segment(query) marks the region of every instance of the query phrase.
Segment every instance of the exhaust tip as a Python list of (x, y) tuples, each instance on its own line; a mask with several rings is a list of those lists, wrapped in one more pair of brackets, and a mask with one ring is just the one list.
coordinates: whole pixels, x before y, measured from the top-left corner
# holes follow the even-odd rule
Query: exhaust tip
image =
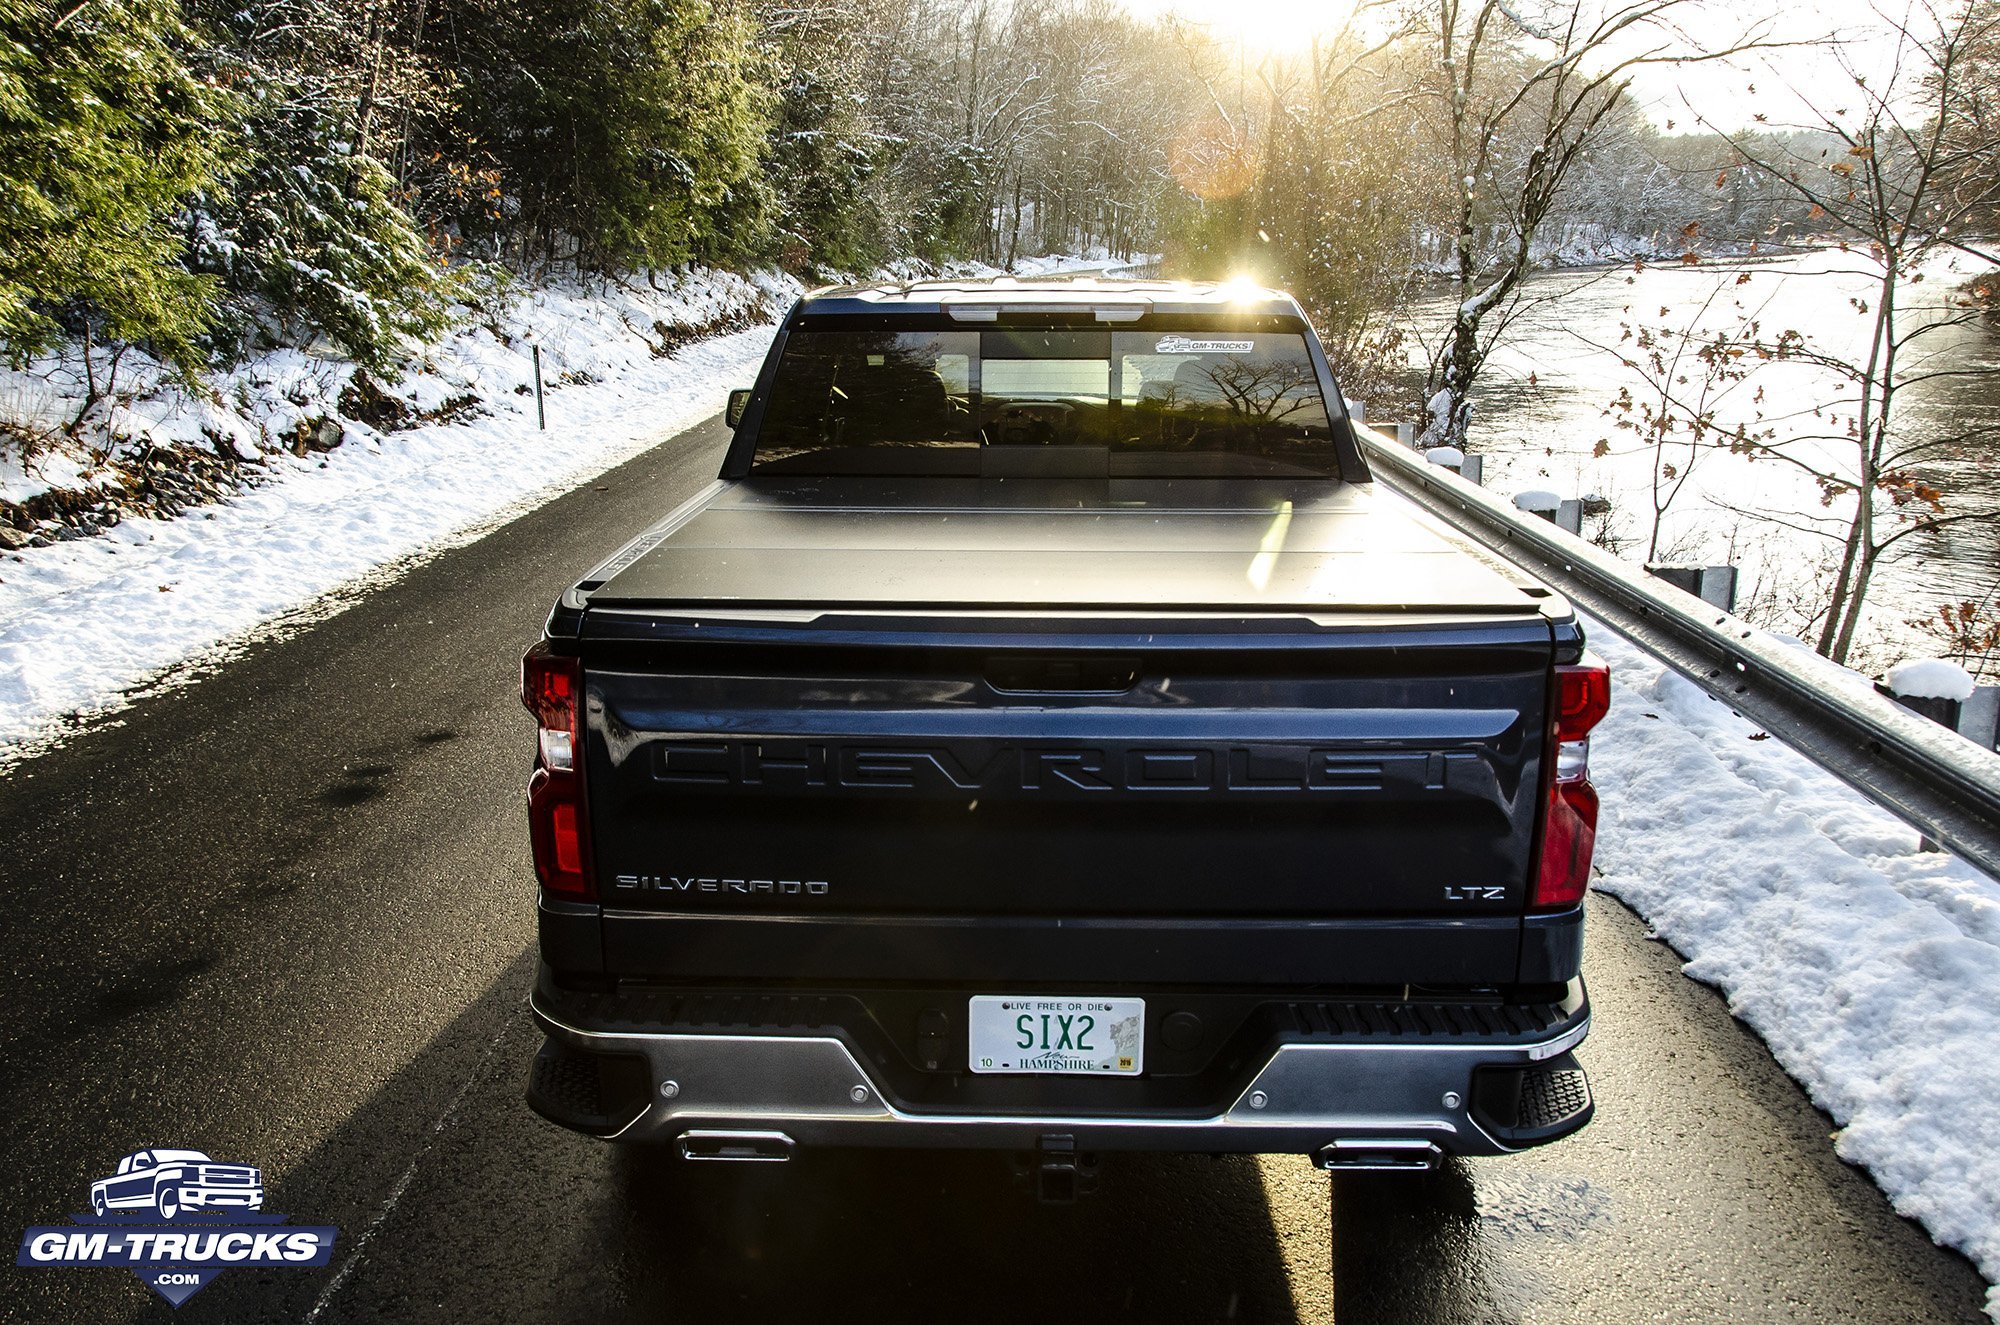
[(1420, 1173), (1434, 1170), (1442, 1160), (1442, 1152), (1438, 1146), (1426, 1140), (1399, 1138), (1342, 1138), (1319, 1150), (1315, 1158), (1318, 1167), (1330, 1171), (1359, 1172), (1399, 1172)]
[(677, 1140), (679, 1152), (683, 1159), (694, 1161), (783, 1163), (793, 1158), (795, 1143), (786, 1133), (771, 1131), (691, 1130), (681, 1134)]

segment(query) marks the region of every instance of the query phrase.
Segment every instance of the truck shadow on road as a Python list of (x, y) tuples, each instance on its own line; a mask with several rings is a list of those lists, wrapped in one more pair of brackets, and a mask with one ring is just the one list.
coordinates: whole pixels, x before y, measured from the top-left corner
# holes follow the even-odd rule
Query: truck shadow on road
[[(615, 1325), (621, 1322), (925, 1322), (1114, 1320), (1196, 1322), (1326, 1320), (1328, 1310), (1294, 1303), (1294, 1279), (1310, 1297), (1326, 1294), (1326, 1180), (1293, 1158), (1297, 1173), (1274, 1186), (1256, 1160), (1243, 1157), (1108, 1155), (1099, 1192), (1068, 1206), (1042, 1206), (1005, 1156), (950, 1152), (807, 1151), (788, 1164), (688, 1164), (663, 1147), (617, 1147), (575, 1135), (535, 1117), (521, 1098), (527, 1065), (541, 1037), (522, 1007), (532, 968), (525, 956), (272, 1187), (267, 1207), (343, 1229), (332, 1267), (322, 1273), (227, 1273), (194, 1304), (228, 1321), (535, 1322), (539, 1325)], [(94, 1319), (77, 1290), (95, 1289), (128, 1320), (169, 1318), (168, 1308), (108, 1280), (51, 1284), (79, 1311), (46, 1313), (46, 1319)]]
[(951, 1320), (1091, 1319), (1288, 1321), (1298, 1319), (1264, 1186), (1252, 1159), (1146, 1155), (1112, 1156), (1105, 1165), (1103, 1190), (1072, 1205), (1040, 1205), (1002, 1156), (940, 1152), (811, 1152), (786, 1165), (686, 1165), (655, 1149), (617, 1153), (613, 1165), (626, 1218), (612, 1230), (606, 1263), (619, 1267), (632, 1320), (802, 1319)]

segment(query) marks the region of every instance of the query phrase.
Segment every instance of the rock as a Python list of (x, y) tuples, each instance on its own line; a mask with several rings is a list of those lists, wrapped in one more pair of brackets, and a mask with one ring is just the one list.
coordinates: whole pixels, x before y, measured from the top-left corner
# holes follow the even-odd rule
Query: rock
[(27, 546), (30, 541), (30, 535), (10, 525), (0, 524), (0, 549), (11, 551)]

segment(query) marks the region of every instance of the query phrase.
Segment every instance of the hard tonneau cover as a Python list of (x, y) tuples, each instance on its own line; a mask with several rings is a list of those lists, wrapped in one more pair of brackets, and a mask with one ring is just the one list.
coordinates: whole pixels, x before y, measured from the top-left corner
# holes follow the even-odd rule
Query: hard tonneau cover
[(875, 607), (1145, 609), (1186, 611), (1367, 610), (1402, 613), (1541, 613), (1552, 604), (1545, 591), (1400, 500), (1366, 485), (1266, 480), (1136, 480), (1075, 485), (1048, 480), (810, 478), (761, 480), (722, 489), (664, 526), (661, 538), (586, 594), (590, 608), (810, 605), (824, 609)]
[(749, 480), (715, 488), (580, 585), (566, 619), (585, 651), (588, 774), (606, 970), (624, 977), (988, 980), (1497, 985), (1564, 977), (1575, 938), (1523, 916), (1543, 772), (1542, 740), (1551, 663), (1580, 649), (1568, 606), (1390, 496), (1355, 484), (1086, 484), (1068, 495), (982, 481), (844, 479)]

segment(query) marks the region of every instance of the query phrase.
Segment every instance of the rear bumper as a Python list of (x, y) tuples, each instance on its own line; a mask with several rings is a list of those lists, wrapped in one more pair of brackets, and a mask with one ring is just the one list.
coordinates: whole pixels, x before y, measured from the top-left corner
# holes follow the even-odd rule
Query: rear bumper
[[(1106, 1082), (1103, 1094), (1081, 1106), (1074, 1090), (1045, 1110), (1019, 1101), (1003, 1109), (900, 1100), (886, 1070), (872, 1068), (837, 1029), (782, 1027), (751, 1033), (718, 1033), (608, 1019), (584, 1025), (540, 988), (531, 1004), (548, 1037), (531, 1073), (527, 1099), (538, 1112), (567, 1127), (609, 1139), (677, 1144), (694, 1158), (786, 1158), (795, 1146), (896, 1146), (1030, 1151), (1049, 1148), (1313, 1154), (1330, 1167), (1420, 1167), (1421, 1163), (1375, 1163), (1385, 1156), (1498, 1155), (1559, 1139), (1584, 1126), (1593, 1111), (1586, 1078), (1571, 1054), (1589, 1030), (1589, 1007), (1580, 981), (1573, 982), (1558, 1019), (1436, 1017), (1436, 1032), (1299, 1035), (1260, 1051), (1208, 1110), (1118, 1108), (1124, 1082)], [(1507, 1024), (1505, 1034), (1476, 1029), (1487, 1023)]]

